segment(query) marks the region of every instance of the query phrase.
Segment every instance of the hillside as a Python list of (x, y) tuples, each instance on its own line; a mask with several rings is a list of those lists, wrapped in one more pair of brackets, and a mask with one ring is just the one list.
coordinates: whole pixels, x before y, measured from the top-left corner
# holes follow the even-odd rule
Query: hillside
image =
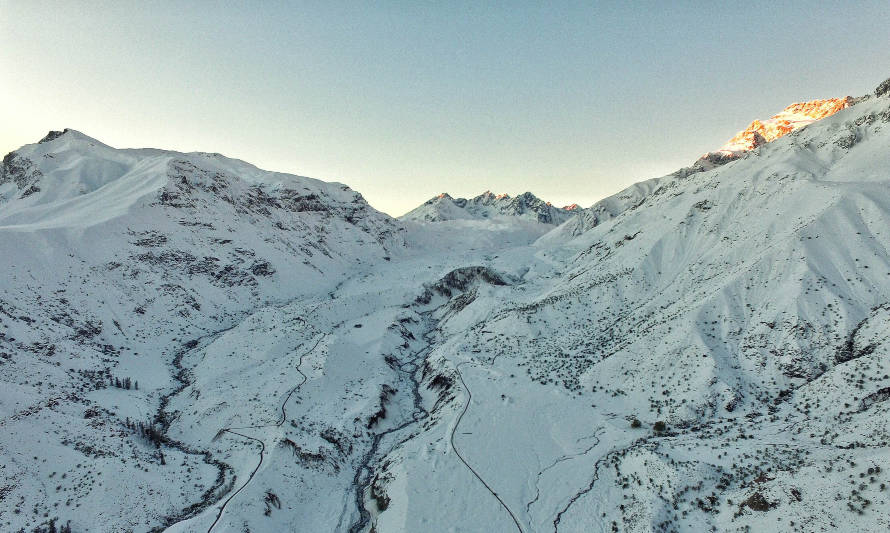
[(398, 221), (376, 211), (347, 186), (265, 171), (221, 155), (114, 149), (70, 129), (7, 155), (0, 173), (0, 267), (8, 274), (0, 288), (0, 425), (0, 529), (18, 531), (70, 523), (73, 531), (750, 531), (875, 531), (890, 528), (888, 501), (890, 378), (886, 329), (890, 319), (890, 203), (884, 193), (890, 181), (890, 95), (878, 93), (731, 158), (702, 161), (664, 177), (637, 184), (574, 215), (532, 197), (435, 198)]

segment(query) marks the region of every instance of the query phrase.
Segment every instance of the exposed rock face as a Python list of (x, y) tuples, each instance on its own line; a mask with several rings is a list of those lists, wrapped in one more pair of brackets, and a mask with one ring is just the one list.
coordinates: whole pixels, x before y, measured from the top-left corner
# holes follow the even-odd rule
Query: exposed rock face
[(879, 97), (886, 95), (890, 92), (890, 77), (884, 81), (877, 87), (875, 91), (875, 95)]
[(50, 131), (45, 137), (41, 139), (38, 143), (39, 144), (50, 142), (61, 136), (70, 130), (66, 128), (61, 131)]
[(7, 187), (7, 191), (0, 190), (0, 206), (9, 198), (21, 192), (20, 198), (24, 198), (40, 190), (37, 184), (42, 175), (41, 171), (35, 167), (34, 163), (29, 158), (21, 156), (15, 152), (11, 152), (4, 157), (0, 166), (0, 187), (7, 184), (12, 184), (16, 188)]
[(834, 98), (808, 101), (791, 104), (781, 112), (766, 120), (755, 120), (746, 128), (737, 134), (722, 147), (720, 151), (734, 152), (751, 150), (764, 142), (770, 142), (787, 134), (794, 130), (831, 115), (852, 105), (852, 98), (848, 96), (843, 98)]

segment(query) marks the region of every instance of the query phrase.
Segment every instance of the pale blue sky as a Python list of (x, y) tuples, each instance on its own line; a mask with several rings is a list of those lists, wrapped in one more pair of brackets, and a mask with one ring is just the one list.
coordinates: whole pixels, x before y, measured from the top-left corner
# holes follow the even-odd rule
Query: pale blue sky
[(797, 100), (865, 94), (890, 75), (890, 15), (887, 2), (747, 2), (717, 7), (711, 2), (187, 2), (56, 2), (0, 0), (0, 153), (39, 139), (48, 130), (72, 127), (111, 145), (222, 152), (269, 169), (346, 182), (381, 210), (399, 215), (435, 194), (474, 195), (486, 190), (516, 194), (528, 190), (559, 205), (576, 202), (586, 206), (636, 181), (670, 172), (720, 145), (754, 118), (765, 118)]

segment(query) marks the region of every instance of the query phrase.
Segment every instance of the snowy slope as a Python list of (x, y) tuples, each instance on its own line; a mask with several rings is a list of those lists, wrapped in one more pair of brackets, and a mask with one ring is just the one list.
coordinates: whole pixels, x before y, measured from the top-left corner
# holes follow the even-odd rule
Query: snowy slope
[[(434, 354), (474, 395), (457, 433), (458, 448), (477, 450), (475, 465), (504, 504), (498, 525), (508, 531), (513, 513), (524, 530), (669, 530), (798, 530), (885, 530), (887, 496), (881, 486), (890, 452), (881, 403), (887, 396), (886, 364), (872, 345), (859, 333), (890, 296), (887, 228), (890, 206), (883, 198), (890, 176), (890, 99), (869, 100), (717, 169), (663, 180), (618, 196), (640, 195), (635, 202), (612, 218), (575, 237), (562, 232), (541, 240), (522, 285), (473, 310), (475, 302), (447, 320), (453, 327), (450, 338)], [(405, 453), (393, 486), (436, 481), (438, 492), (447, 493), (464, 483), (456, 474), (449, 480), (424, 460), (411, 460), (418, 448)], [(411, 517), (459, 515), (460, 504), (438, 501), (435, 509), (407, 498), (401, 513), (406, 530), (419, 526)], [(662, 433), (651, 429), (658, 419), (667, 424)], [(818, 421), (809, 413), (823, 409)], [(838, 432), (838, 419), (849, 425)]]
[[(881, 531), (890, 527), (888, 508), (887, 327), (890, 322), (890, 150), (890, 95), (868, 98), (729, 161), (704, 163), (631, 187), (556, 228), (532, 217), (474, 213), (460, 206), (445, 219), (415, 216), (393, 221), (342, 185), (271, 173), (216, 155), (113, 149), (71, 130), (6, 157), (0, 180), (0, 260), (6, 276), (0, 288), (0, 456), (0, 529), (14, 531), (70, 522), (74, 531), (805, 531)], [(129, 377), (140, 387), (114, 386)]]
[[(86, 530), (158, 527), (216, 486), (220, 463), (185, 444), (157, 449), (126, 426), (127, 419), (149, 424), (157, 418), (162, 399), (179, 387), (175, 359), (188, 341), (232, 325), (256, 308), (309, 295), (323, 295), (349, 273), (403, 249), (399, 229), (390, 218), (370, 208), (358, 194), (341, 185), (262, 171), (244, 163), (209, 154), (184, 154), (154, 150), (115, 150), (72, 130), (43, 143), (27, 146), (5, 157), (0, 178), (4, 201), (0, 209), (0, 268), (6, 273), (0, 290), (2, 408), (3, 502), (0, 529), (30, 528), (58, 513)], [(139, 384), (138, 392), (108, 385), (127, 376)], [(163, 453), (168, 468), (156, 468)]]
[[(755, 120), (746, 128), (738, 133), (718, 150), (706, 153), (690, 166), (682, 168), (664, 177), (652, 179), (634, 184), (618, 194), (606, 198), (585, 209), (579, 209), (576, 204), (570, 207), (578, 216), (570, 219), (570, 223), (562, 226), (559, 233), (576, 236), (638, 204), (664, 181), (679, 178), (684, 178), (694, 173), (707, 171), (746, 156), (749, 151), (816, 122), (869, 98), (868, 96), (856, 98), (848, 97), (834, 98), (795, 103), (788, 106), (781, 112), (766, 120)], [(880, 86), (875, 92), (875, 96), (883, 96), (883, 90)], [(549, 238), (560, 238), (553, 234)]]

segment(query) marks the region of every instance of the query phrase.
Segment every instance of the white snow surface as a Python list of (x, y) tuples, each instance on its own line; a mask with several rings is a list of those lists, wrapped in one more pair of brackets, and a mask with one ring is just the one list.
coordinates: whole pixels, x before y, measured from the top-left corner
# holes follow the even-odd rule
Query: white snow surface
[(70, 524), (73, 531), (425, 531), (880, 531), (888, 529), (890, 298), (890, 97), (866, 100), (718, 167), (683, 171), (633, 186), (556, 227), (523, 217), (389, 218), (344, 185), (273, 173), (219, 155), (113, 149), (72, 130), (6, 156), (0, 178), (0, 427), (0, 530), (17, 532)]
[(519, 219), (547, 224), (558, 225), (573, 217), (574, 213), (573, 208), (558, 208), (528, 192), (512, 197), (506, 194), (496, 195), (488, 191), (469, 199), (452, 197), (446, 193), (438, 195), (399, 218), (403, 220), (425, 222), (436, 222), (469, 219), (477, 220)]

